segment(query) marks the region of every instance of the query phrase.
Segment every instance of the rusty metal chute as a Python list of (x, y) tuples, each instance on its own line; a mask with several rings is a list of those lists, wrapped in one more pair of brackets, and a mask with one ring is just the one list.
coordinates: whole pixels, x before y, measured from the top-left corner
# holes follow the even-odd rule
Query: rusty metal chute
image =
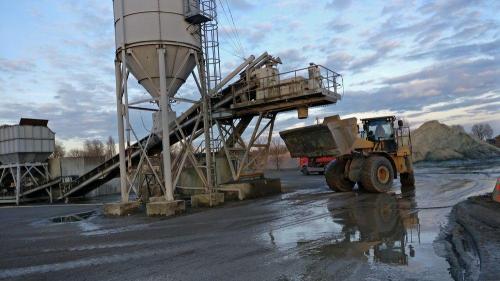
[(311, 157), (334, 156), (338, 156), (346, 154), (350, 152), (352, 147), (358, 136), (357, 123), (357, 118), (340, 119), (338, 115), (325, 118), (322, 124), (293, 129), (280, 132), (280, 135), (283, 139), (292, 157)]

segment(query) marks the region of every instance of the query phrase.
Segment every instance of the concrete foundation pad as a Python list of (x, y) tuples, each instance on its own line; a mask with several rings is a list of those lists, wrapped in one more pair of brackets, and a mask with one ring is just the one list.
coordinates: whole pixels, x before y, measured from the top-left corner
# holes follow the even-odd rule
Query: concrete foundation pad
[(233, 200), (242, 200), (261, 197), (278, 194), (282, 193), (281, 187), (281, 183), (280, 179), (255, 179), (255, 180), (226, 184), (221, 185), (217, 190), (223, 193), (226, 201)]
[(137, 211), (141, 204), (141, 203), (137, 201), (133, 201), (131, 202), (123, 203), (119, 202), (113, 203), (108, 203), (104, 204), (104, 215), (109, 216), (122, 216), (131, 214)]
[(146, 204), (146, 211), (148, 216), (171, 216), (183, 213), (185, 210), (185, 201), (183, 200), (175, 200), (173, 201), (163, 201), (151, 202)]
[(166, 202), (166, 198), (163, 196), (160, 196), (156, 197), (149, 197), (148, 201), (151, 203), (152, 202)]
[(220, 192), (215, 192), (217, 193), (205, 194), (200, 194), (191, 196), (191, 206), (196, 208), (197, 207), (212, 207), (220, 205), (224, 203), (224, 193)]
[(206, 194), (206, 189), (197, 187), (176, 187), (176, 193), (180, 195), (183, 198), (189, 198), (194, 195)]

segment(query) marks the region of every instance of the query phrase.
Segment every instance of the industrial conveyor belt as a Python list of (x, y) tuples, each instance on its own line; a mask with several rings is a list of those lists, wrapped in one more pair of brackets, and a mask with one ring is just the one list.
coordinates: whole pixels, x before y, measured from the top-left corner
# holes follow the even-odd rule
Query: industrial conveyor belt
[[(119, 175), (119, 155), (114, 156), (95, 168), (81, 176), (67, 185), (58, 198), (60, 200), (70, 196), (73, 197), (78, 197), (86, 194)], [(177, 121), (185, 133), (190, 134), (194, 128), (195, 118), (199, 110), (199, 104), (195, 104), (184, 114), (177, 118)], [(140, 160), (141, 152), (140, 146), (145, 146), (149, 137), (147, 136), (139, 141), (140, 145), (137, 143), (131, 146), (127, 152), (130, 156), (133, 165), (137, 164)], [(149, 151), (161, 151), (162, 145), (161, 139), (157, 135), (152, 135), (147, 146), (144, 150)], [(170, 136), (170, 140), (171, 146), (179, 141), (176, 128), (172, 128)], [(198, 130), (203, 130), (203, 124), (201, 121)]]
[(21, 194), (21, 197), (24, 197), (35, 193), (40, 191), (44, 189), (53, 187), (58, 186), (61, 181), (61, 179), (60, 178), (48, 182), (48, 183), (43, 184), (32, 189), (30, 189), (26, 191)]

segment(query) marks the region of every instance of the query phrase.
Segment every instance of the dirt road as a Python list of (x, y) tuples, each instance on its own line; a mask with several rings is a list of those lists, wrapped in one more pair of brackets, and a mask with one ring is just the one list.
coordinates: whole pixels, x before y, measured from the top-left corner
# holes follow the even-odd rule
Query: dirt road
[[(101, 215), (101, 205), (75, 205), (35, 206), (16, 208), (0, 208), (0, 219), (2, 226), (0, 233), (0, 279), (35, 280), (452, 280), (449, 262), (437, 253), (435, 242), (442, 228), (446, 226), (452, 206), (470, 196), (490, 192), (496, 179), (500, 174), (500, 163), (478, 164), (429, 165), (416, 167), (417, 188), (415, 193), (402, 193), (398, 184), (394, 188), (395, 195), (352, 193), (335, 194), (327, 189), (323, 176), (302, 176), (297, 170), (270, 174), (280, 176), (286, 193), (279, 196), (241, 202), (226, 203), (223, 207), (195, 212), (169, 219), (149, 218), (142, 214), (121, 218), (106, 218)], [(89, 218), (78, 222), (55, 223), (53, 217), (92, 211)]]

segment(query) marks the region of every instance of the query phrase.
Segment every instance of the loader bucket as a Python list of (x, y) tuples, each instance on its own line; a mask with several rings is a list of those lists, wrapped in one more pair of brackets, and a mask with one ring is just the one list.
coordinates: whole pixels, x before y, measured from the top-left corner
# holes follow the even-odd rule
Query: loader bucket
[(292, 157), (311, 157), (334, 156), (338, 155), (336, 144), (327, 126), (321, 124), (306, 127), (288, 130), (280, 132), (280, 135), (284, 141)]
[(292, 157), (313, 157), (332, 156), (336, 157), (350, 153), (352, 145), (357, 138), (357, 122), (356, 118), (351, 118), (343, 120), (337, 115), (325, 118), (322, 124), (293, 129), (279, 132), (284, 141)]

